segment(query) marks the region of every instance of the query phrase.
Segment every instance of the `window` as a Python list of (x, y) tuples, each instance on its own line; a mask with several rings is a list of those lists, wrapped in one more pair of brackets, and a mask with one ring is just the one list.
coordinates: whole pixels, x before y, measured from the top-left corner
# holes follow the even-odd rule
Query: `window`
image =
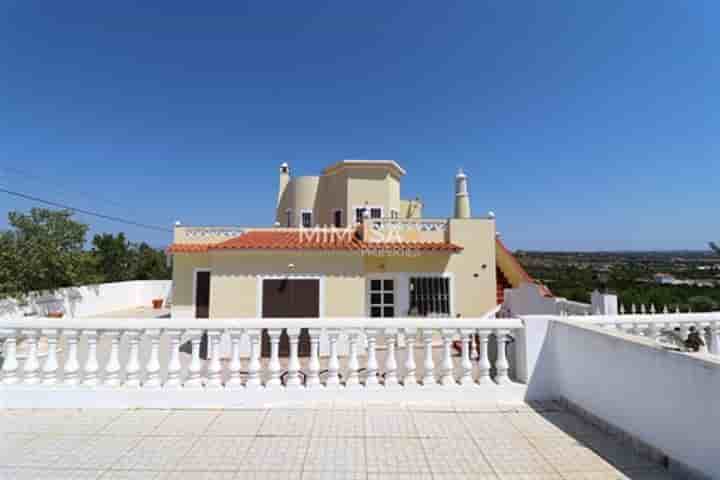
[(343, 227), (342, 217), (343, 211), (340, 209), (335, 209), (333, 215), (333, 223), (334, 227), (339, 228)]
[(303, 228), (310, 228), (313, 226), (312, 223), (312, 211), (308, 210), (303, 210), (301, 213), (301, 224)]
[(364, 218), (364, 214), (366, 210), (364, 207), (358, 207), (360, 208), (355, 208), (355, 219), (356, 223), (362, 223)]
[(372, 207), (374, 208), (370, 208), (370, 218), (377, 219), (382, 218), (382, 208), (378, 207)]
[(398, 219), (399, 217), (399, 211), (396, 209), (391, 209), (390, 212), (390, 218), (394, 219)]
[(285, 212), (286, 216), (286, 227), (288, 227), (288, 228), (292, 226), (291, 222), (292, 216), (292, 210), (288, 208)]
[(413, 277), (409, 278), (410, 300), (409, 316), (450, 316), (450, 285), (449, 278), (445, 277)]
[(368, 206), (366, 205), (362, 207), (355, 207), (355, 219), (357, 223), (362, 223), (364, 216), (365, 212), (368, 212), (371, 219), (378, 219), (383, 218), (383, 208), (375, 206)]
[(394, 280), (390, 279), (370, 279), (370, 286), (369, 297), (370, 317), (376, 318), (389, 317), (394, 317), (395, 307)]

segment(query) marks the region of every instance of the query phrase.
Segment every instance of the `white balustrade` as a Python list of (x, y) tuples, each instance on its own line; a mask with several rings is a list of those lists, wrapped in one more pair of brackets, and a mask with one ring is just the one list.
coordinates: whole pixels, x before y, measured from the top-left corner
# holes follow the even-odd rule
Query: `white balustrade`
[(269, 366), (270, 378), (267, 383), (267, 387), (277, 387), (281, 386), (281, 367), (279, 357), (279, 344), (282, 331), (281, 329), (269, 329), (268, 332), (270, 339), (271, 348)]
[(221, 388), (223, 385), (223, 377), (222, 379), (223, 369), (220, 357), (220, 344), (222, 331), (218, 330), (208, 330), (208, 347), (210, 358), (208, 368), (208, 379), (207, 386), (210, 388)]
[(365, 330), (368, 346), (366, 370), (367, 374), (365, 386), (369, 388), (375, 388), (379, 386), (379, 382), (377, 377), (378, 373), (378, 367), (376, 345), (378, 329), (371, 328)]
[(188, 332), (191, 337), (190, 339), (191, 343), (191, 361), (188, 367), (188, 375), (184, 385), (185, 387), (196, 388), (204, 386), (202, 375), (203, 364), (200, 358), (200, 346), (202, 339), (202, 331), (198, 330), (192, 330)]
[(328, 374), (326, 384), (329, 387), (336, 388), (340, 386), (339, 369), (340, 365), (338, 355), (338, 348), (337, 344), (340, 330), (332, 329), (328, 331), (328, 338), (330, 354), (328, 364)]
[(15, 332), (11, 330), (5, 330), (1, 333), (8, 335), (4, 343), (3, 352), (3, 363), (2, 367), (3, 377), (3, 383), (7, 385), (12, 385), (19, 382), (18, 371), (19, 364), (17, 360), (17, 339), (15, 336)]
[(66, 357), (63, 369), (64, 376), (63, 381), (64, 385), (71, 386), (77, 385), (79, 381), (78, 341), (79, 334), (78, 330), (73, 330), (71, 329), (62, 331), (66, 341)]
[(479, 354), (478, 367), (479, 373), (478, 384), (483, 385), (492, 383), (491, 374), (491, 365), (489, 357), (489, 349), (488, 351), (490, 330), (478, 330), (477, 334), (479, 339)]
[(349, 349), (349, 357), (347, 365), (348, 369), (346, 382), (346, 386), (352, 388), (359, 388), (360, 384), (359, 375), (360, 366), (358, 358), (358, 350), (360, 338), (360, 333), (358, 330), (354, 330), (348, 333)]
[(454, 337), (455, 331), (450, 329), (442, 329), (442, 336), (443, 349), (442, 360), (442, 367), (440, 383), (445, 386), (455, 385), (455, 382), (453, 372), (454, 366), (452, 358), (452, 344)]
[(300, 376), (300, 366), (298, 346), (300, 332), (300, 328), (291, 328), (287, 330), (289, 338), (289, 350), (288, 371), (287, 375), (286, 386), (290, 388), (299, 388), (302, 383)]
[(310, 341), (310, 358), (308, 366), (309, 371), (306, 382), (306, 387), (316, 389), (321, 387), (320, 375), (319, 345), (322, 329), (309, 329)]
[(423, 364), (424, 370), (423, 378), (422, 382), (424, 387), (434, 386), (436, 383), (434, 372), (435, 365), (433, 357), (433, 329), (424, 328), (422, 332), (422, 337), (424, 345), (424, 360)]
[(387, 387), (395, 387), (399, 386), (397, 374), (397, 370), (396, 353), (395, 349), (397, 340), (397, 329), (388, 329), (385, 333), (386, 352), (384, 370), (385, 368), (384, 385)]
[(231, 360), (229, 366), (229, 378), (226, 385), (230, 388), (242, 388), (242, 377), (241, 342), (243, 333), (243, 329), (233, 329), (228, 332), (230, 336), (231, 346)]
[(405, 328), (406, 360), (404, 365), (405, 367), (405, 375), (403, 379), (403, 385), (406, 387), (417, 386), (416, 370), (415, 353), (416, 329), (409, 328)]
[(125, 375), (126, 373), (125, 384), (128, 387), (140, 387), (140, 370), (141, 370), (139, 357), (140, 347), (140, 330), (126, 330), (125, 333), (128, 343), (128, 360), (125, 367)]
[(110, 338), (110, 349), (108, 361), (105, 367), (105, 375), (103, 381), (104, 386), (115, 387), (121, 385), (120, 371), (121, 369), (119, 353), (120, 349), (120, 340), (122, 332), (118, 330), (108, 330), (103, 333), (103, 336)]
[(46, 337), (47, 345), (47, 355), (42, 367), (42, 383), (45, 385), (55, 385), (57, 382), (57, 374), (59, 366), (57, 356), (57, 349), (58, 335), (59, 333), (57, 329), (42, 329), (42, 335)]
[(84, 374), (82, 380), (82, 384), (88, 386), (94, 386), (98, 384), (98, 375), (99, 365), (97, 357), (97, 348), (98, 334), (97, 330), (85, 330), (84, 334), (86, 338), (87, 346), (87, 356), (84, 368)]
[(182, 386), (182, 381), (181, 374), (182, 366), (180, 360), (179, 350), (182, 331), (175, 329), (164, 330), (169, 340), (169, 348), (170, 352), (167, 373), (167, 378), (164, 384), (165, 387), (170, 388), (178, 388)]
[(37, 354), (38, 346), (38, 332), (34, 329), (30, 329), (28, 330), (23, 330), (22, 333), (25, 337), (25, 341), (27, 345), (27, 355), (23, 367), (23, 381), (25, 384), (32, 385), (40, 382), (40, 378), (38, 372), (40, 366)]

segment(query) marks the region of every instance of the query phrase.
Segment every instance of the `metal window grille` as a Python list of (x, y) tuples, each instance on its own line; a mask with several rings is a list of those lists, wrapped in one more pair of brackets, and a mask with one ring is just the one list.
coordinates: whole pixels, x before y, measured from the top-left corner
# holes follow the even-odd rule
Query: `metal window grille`
[(371, 208), (370, 211), (370, 217), (374, 219), (377, 219), (382, 218), (382, 209), (380, 208)]
[(312, 226), (312, 213), (310, 212), (302, 212), (302, 226), (305, 228), (311, 228)]
[(410, 293), (410, 305), (409, 316), (450, 316), (450, 289), (449, 278), (443, 277), (411, 277), (409, 285)]

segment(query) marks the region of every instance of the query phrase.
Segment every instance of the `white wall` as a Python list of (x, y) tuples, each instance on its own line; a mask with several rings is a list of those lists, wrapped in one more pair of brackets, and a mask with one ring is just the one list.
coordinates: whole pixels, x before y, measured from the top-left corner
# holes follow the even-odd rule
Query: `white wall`
[(108, 283), (60, 289), (50, 294), (33, 293), (28, 296), (29, 305), (23, 306), (12, 300), (6, 300), (0, 301), (0, 319), (35, 312), (44, 316), (49, 311), (63, 311), (67, 317), (85, 317), (143, 306), (151, 306), (153, 298), (162, 298), (167, 302), (170, 296), (171, 288), (171, 280), (149, 280), (145, 281), (133, 281)]
[(536, 284), (528, 282), (522, 284), (517, 288), (505, 290), (505, 300), (504, 305), (506, 309), (514, 315), (559, 315), (563, 314), (576, 315), (589, 314), (593, 310), (591, 305), (578, 302), (570, 301), (561, 297), (547, 297), (541, 294), (540, 290)]
[(720, 464), (717, 447), (717, 434), (720, 423), (720, 403), (716, 400), (720, 392), (720, 359), (707, 355), (692, 355), (665, 350), (650, 340), (592, 326), (556, 320), (549, 321), (549, 329), (534, 373), (543, 376), (554, 396), (564, 398), (611, 425), (660, 450), (671, 458), (671, 471), (675, 465), (702, 472), (710, 478), (720, 478)]

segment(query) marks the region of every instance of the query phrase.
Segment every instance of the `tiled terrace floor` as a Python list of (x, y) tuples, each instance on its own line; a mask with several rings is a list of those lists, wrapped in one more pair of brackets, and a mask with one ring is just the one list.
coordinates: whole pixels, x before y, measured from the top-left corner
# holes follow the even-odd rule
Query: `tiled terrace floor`
[(412, 405), (339, 404), (300, 409), (236, 410), (0, 410), (0, 431), (4, 437), (0, 451), (0, 479), (350, 479), (354, 480), (425, 479), (663, 479), (671, 478), (666, 472), (573, 415), (551, 405), (536, 409), (525, 405), (424, 404)]

